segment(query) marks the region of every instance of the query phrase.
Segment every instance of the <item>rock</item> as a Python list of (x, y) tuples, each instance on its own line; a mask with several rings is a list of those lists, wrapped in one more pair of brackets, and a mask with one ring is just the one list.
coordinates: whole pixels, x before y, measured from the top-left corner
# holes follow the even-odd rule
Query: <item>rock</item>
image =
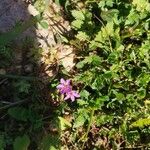
[(39, 13), (35, 8), (33, 5), (29, 4), (28, 7), (28, 11), (31, 15), (35, 16), (39, 14)]
[(0, 0), (0, 31), (2, 32), (6, 32), (13, 28), (17, 22), (22, 22), (29, 19), (30, 15), (25, 4), (22, 0), (17, 1), (13, 0)]
[(62, 64), (66, 70), (66, 71), (70, 72), (68, 71), (72, 71), (71, 70), (75, 65), (74, 60), (75, 54), (73, 49), (74, 48), (67, 45), (62, 45), (62, 46), (58, 53), (58, 62), (61, 63), (62, 63)]

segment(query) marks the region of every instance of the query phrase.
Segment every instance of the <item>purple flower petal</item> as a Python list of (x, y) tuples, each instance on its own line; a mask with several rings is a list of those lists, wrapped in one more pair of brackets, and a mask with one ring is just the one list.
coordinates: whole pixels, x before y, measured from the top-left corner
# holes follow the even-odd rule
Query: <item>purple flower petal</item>
[(75, 101), (76, 98), (80, 97), (80, 96), (77, 91), (73, 90), (72, 91), (72, 86), (70, 84), (70, 80), (64, 80), (62, 77), (60, 80), (60, 83), (57, 87), (57, 88), (62, 95), (63, 93), (66, 97), (63, 99), (66, 100), (71, 99), (71, 101)]
[(61, 95), (62, 94), (64, 94), (66, 93), (62, 90), (60, 90)]
[(73, 91), (73, 93), (74, 97), (78, 97), (77, 98), (81, 96), (75, 91)]
[(57, 87), (58, 90), (59, 88), (60, 93), (63, 94), (70, 92), (72, 89), (71, 85), (70, 84), (70, 80), (66, 80), (66, 82), (62, 77), (60, 80), (60, 83)]
[(61, 77), (60, 82), (61, 84), (65, 84), (65, 80), (62, 78)]
[(75, 99), (74, 94), (73, 96), (72, 94), (70, 98), (72, 102), (76, 100)]
[(66, 95), (65, 100), (70, 99), (72, 100), (70, 101), (75, 101), (75, 98), (81, 97), (80, 96), (76, 91), (72, 90), (72, 91), (66, 93)]
[(66, 84), (69, 85), (70, 85), (70, 80), (66, 80)]
[(62, 84), (59, 84), (57, 87), (57, 89), (60, 89), (64, 87)]
[(67, 95), (64, 99), (64, 100), (68, 100), (70, 97), (70, 95)]

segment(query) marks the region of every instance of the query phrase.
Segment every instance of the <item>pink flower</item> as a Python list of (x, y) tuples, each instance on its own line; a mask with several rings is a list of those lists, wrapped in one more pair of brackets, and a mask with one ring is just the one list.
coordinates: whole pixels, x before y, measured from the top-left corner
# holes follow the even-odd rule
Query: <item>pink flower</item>
[(71, 100), (72, 102), (75, 101), (75, 98), (79, 98), (81, 96), (76, 92), (78, 91), (72, 90), (70, 92), (66, 93), (66, 96), (64, 100), (72, 99)]
[(70, 92), (72, 89), (71, 85), (70, 84), (70, 80), (66, 80), (66, 81), (62, 78), (60, 81), (60, 83), (57, 87), (58, 90), (59, 88), (60, 93), (63, 94)]
[(57, 87), (57, 88), (60, 92), (62, 94), (65, 96), (64, 100), (72, 99), (71, 100), (72, 102), (76, 100), (75, 99), (80, 97), (80, 95), (76, 92), (78, 91), (72, 90), (72, 86), (70, 84), (70, 80), (64, 80), (63, 77), (60, 81), (60, 83)]

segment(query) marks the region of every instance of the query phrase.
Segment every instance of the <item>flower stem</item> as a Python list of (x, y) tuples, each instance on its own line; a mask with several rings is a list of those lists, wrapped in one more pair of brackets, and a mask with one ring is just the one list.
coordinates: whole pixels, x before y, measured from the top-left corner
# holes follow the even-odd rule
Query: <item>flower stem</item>
[(85, 139), (82, 145), (82, 146), (81, 150), (85, 149), (84, 148), (84, 146), (87, 140), (88, 135), (90, 131), (90, 127), (91, 127), (94, 115), (95, 109), (93, 107), (90, 115), (90, 118), (87, 129), (85, 136)]

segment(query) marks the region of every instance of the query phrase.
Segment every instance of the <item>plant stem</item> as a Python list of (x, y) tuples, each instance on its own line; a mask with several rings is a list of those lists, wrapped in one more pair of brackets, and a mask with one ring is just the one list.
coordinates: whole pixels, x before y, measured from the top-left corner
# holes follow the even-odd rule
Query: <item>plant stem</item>
[(97, 20), (101, 23), (108, 37), (108, 40), (111, 52), (113, 51), (111, 40), (106, 28), (105, 25), (102, 20), (95, 15), (94, 15)]
[(85, 136), (85, 139), (82, 145), (82, 146), (81, 150), (85, 149), (84, 148), (84, 146), (87, 140), (88, 135), (90, 131), (91, 126), (93, 119), (95, 110), (96, 109), (92, 108), (92, 111), (91, 111), (89, 123), (87, 129)]
[(3, 106), (4, 107), (0, 107), (0, 111), (3, 110), (4, 110), (11, 107), (25, 103), (29, 101), (30, 100), (27, 99), (19, 101)]

